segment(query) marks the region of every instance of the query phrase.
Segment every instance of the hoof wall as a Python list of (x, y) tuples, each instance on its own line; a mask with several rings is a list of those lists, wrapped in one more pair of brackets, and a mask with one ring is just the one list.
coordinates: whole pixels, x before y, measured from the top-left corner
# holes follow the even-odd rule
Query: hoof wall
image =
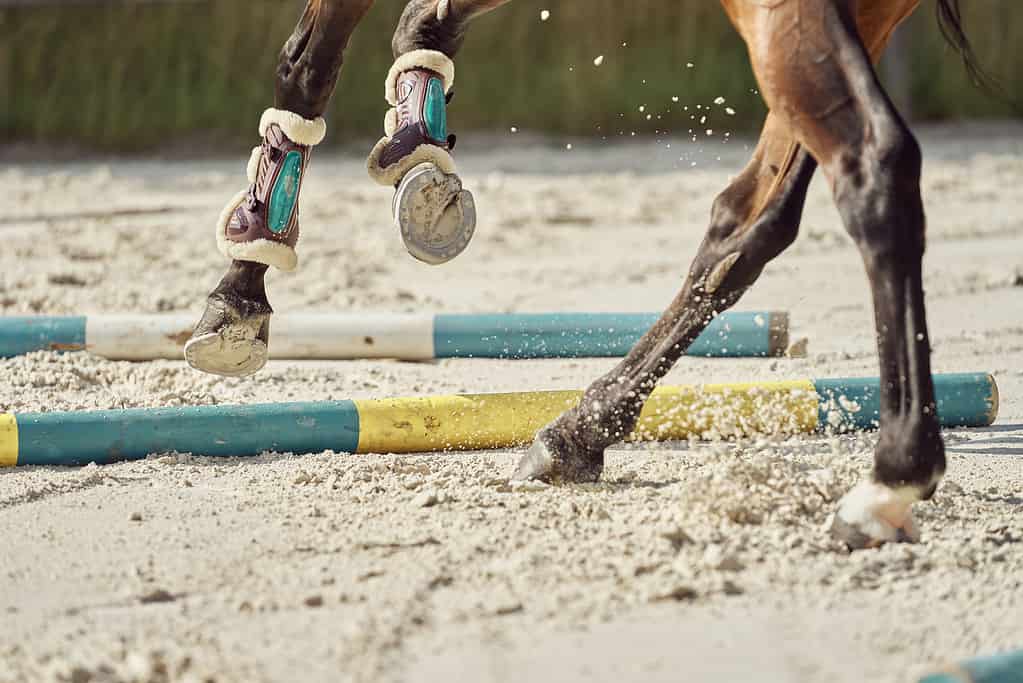
[(913, 543), (918, 542), (919, 538), (914, 538), (904, 529), (894, 529), (883, 538), (866, 533), (858, 527), (842, 519), (836, 513), (829, 522), (829, 532), (833, 538), (843, 543), (851, 550), (857, 550), (877, 548), (887, 543)]
[(394, 220), (400, 231), (407, 250), (417, 259), (432, 265), (442, 264), (454, 258), (467, 247), (473, 236), (476, 224), (476, 209), (473, 195), (462, 187), (461, 179), (456, 175), (444, 173), (431, 163), (424, 163), (415, 167), (408, 172), (396, 190), (393, 205)]
[(887, 543), (916, 543), (921, 539), (912, 514), (912, 503), (920, 498), (915, 491), (908, 488), (896, 490), (875, 482), (861, 482), (840, 501), (838, 508), (828, 521), (827, 531), (851, 550), (876, 548)]
[(603, 452), (578, 454), (572, 450), (572, 445), (555, 435), (544, 430), (539, 433), (530, 447), (520, 461), (511, 480), (538, 480), (553, 484), (568, 483), (590, 483), (597, 482), (602, 474), (604, 461)]
[(521, 459), (511, 479), (515, 481), (540, 480), (549, 482), (553, 471), (553, 458), (549, 449), (538, 437)]

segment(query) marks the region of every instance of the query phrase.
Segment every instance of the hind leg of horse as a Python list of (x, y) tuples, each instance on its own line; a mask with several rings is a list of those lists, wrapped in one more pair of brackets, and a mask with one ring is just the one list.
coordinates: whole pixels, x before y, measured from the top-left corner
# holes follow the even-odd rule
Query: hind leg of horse
[(322, 140), (325, 126), (322, 118), (335, 87), (347, 41), (374, 0), (309, 0), (295, 29), (282, 48), (276, 72), (274, 108), (266, 110), (258, 123), (263, 145), (254, 149), (247, 171), (250, 187), (230, 201), (217, 225), (218, 248), (233, 260), (228, 270), (208, 298), (206, 310), (185, 348), (186, 360), (199, 370), (237, 377), (255, 372), (266, 362), (271, 310), (266, 294), (264, 277), (270, 265), (289, 271), (298, 263), (294, 249), (298, 239), (298, 194), (308, 162), (311, 148)]
[(772, 9), (753, 9), (737, 21), (749, 45), (761, 89), (772, 110), (779, 113), (820, 164), (831, 185), (834, 199), (847, 229), (860, 250), (872, 290), (880, 365), (880, 428), (872, 475), (842, 499), (832, 520), (831, 531), (853, 548), (918, 538), (911, 505), (932, 495), (944, 472), (946, 460), (937, 417), (921, 273), (925, 225), (920, 189), (921, 153), (919, 145), (885, 93), (873, 70), (874, 49), (899, 21), (916, 7), (917, 1), (788, 0)]
[(539, 478), (557, 482), (597, 480), (603, 470), (604, 450), (630, 433), (646, 400), (656, 383), (665, 375), (716, 314), (732, 306), (753, 283), (767, 263), (785, 249), (797, 235), (807, 189), (816, 167), (814, 159), (796, 143), (784, 123), (770, 113), (753, 156), (746, 168), (714, 201), (710, 226), (689, 271), (682, 289), (661, 317), (614, 369), (588, 387), (578, 407), (571, 409), (542, 430), (512, 476), (517, 479)]
[(366, 164), (370, 177), (380, 184), (394, 189), (393, 217), (409, 252), (418, 259), (431, 264), (441, 264), (453, 258), (466, 248), (475, 230), (476, 213), (473, 195), (463, 188), (452, 154), (456, 138), (448, 133), (446, 108), (451, 96), (455, 78), (454, 58), (464, 39), (467, 28), (473, 18), (495, 8), (509, 0), (409, 0), (391, 42), (395, 60), (385, 80), (385, 97), (391, 108), (384, 117), (384, 135), (370, 153)]
[[(742, 0), (723, 2), (749, 45), (752, 62), (773, 115), (824, 168), (845, 224), (861, 251), (873, 291), (881, 373), (881, 428), (872, 476), (842, 499), (831, 530), (853, 548), (917, 537), (910, 510), (913, 502), (930, 497), (945, 469), (945, 457), (936, 416), (921, 280), (924, 221), (919, 189), (920, 149), (879, 85), (871, 65), (895, 24), (915, 7), (918, 1), (853, 3), (848, 0), (780, 0), (766, 7)], [(701, 277), (698, 267), (673, 307), (614, 371), (589, 388), (580, 406), (541, 431), (515, 476), (539, 476), (554, 479), (592, 479), (599, 476), (604, 448), (627, 433), (654, 384), (695, 336), (685, 330), (699, 330), (697, 309), (707, 300), (696, 301), (692, 279)], [(736, 298), (741, 289), (723, 297), (717, 293), (734, 278), (745, 251), (702, 272), (722, 305)]]

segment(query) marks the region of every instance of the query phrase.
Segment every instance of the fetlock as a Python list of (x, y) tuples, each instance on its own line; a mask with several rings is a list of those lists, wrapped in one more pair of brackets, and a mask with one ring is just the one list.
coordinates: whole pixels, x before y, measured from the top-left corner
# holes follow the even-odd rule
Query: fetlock
[(926, 415), (894, 415), (881, 429), (876, 447), (873, 477), (876, 481), (891, 487), (911, 487), (919, 492), (919, 499), (925, 500), (931, 497), (946, 469), (945, 449), (938, 422), (933, 412)]
[(217, 243), (221, 252), (232, 259), (260, 263), (290, 272), (297, 266), (297, 254), (295, 248), (299, 238), (299, 196), (312, 147), (322, 141), (326, 126), (322, 118), (309, 120), (291, 112), (268, 108), (261, 118), (259, 130), (264, 142), (253, 150), (247, 169), (249, 187), (237, 195), (225, 208), (217, 225)]

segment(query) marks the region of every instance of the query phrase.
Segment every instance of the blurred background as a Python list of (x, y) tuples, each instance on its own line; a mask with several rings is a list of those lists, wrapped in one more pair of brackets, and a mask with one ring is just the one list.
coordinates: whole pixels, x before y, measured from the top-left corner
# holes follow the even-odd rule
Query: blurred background
[[(281, 44), (293, 28), (303, 5), (297, 0), (0, 0), (0, 143), (41, 143), (56, 149), (77, 151), (219, 153), (250, 147), (260, 112), (272, 103), (274, 69)], [(458, 62), (457, 96), (451, 115), (455, 131), (521, 131), (586, 137), (683, 134), (690, 128), (751, 132), (764, 116), (744, 48), (717, 3), (709, 0), (518, 0), (475, 22)], [(900, 106), (916, 121), (1012, 117), (1010, 107), (972, 88), (957, 56), (940, 38), (932, 0), (924, 0), (919, 11), (901, 28), (882, 70)], [(404, 1), (379, 0), (354, 35), (328, 119), (332, 145), (378, 137), (383, 114), (382, 83), (391, 61), (390, 39)], [(982, 63), (1016, 100), (1023, 91), (1023, 3), (1019, 0), (974, 0), (963, 3), (967, 28)], [(722, 97), (726, 106), (715, 106), (704, 124), (693, 118), (696, 105), (707, 106)], [(552, 12), (547, 22), (539, 18), (543, 8)]]

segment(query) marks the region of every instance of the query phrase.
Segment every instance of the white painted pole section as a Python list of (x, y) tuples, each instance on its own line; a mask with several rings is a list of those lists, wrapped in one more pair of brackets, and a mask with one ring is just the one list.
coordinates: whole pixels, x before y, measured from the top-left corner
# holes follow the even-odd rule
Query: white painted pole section
[(271, 317), (270, 359), (339, 359), (394, 358), (406, 360), (434, 359), (434, 314), (364, 314), (352, 313), (331, 315), (313, 314), (287, 314)]
[(86, 347), (88, 351), (98, 356), (113, 360), (125, 360), (182, 359), (183, 347), (199, 318), (189, 315), (98, 315), (86, 317)]
[[(270, 359), (339, 359), (394, 358), (406, 360), (434, 359), (434, 314), (375, 314), (348, 313), (344, 314), (285, 314), (271, 317)], [(189, 315), (97, 315), (86, 318), (86, 347), (94, 355), (114, 360), (181, 359), (183, 347), (199, 318)]]

